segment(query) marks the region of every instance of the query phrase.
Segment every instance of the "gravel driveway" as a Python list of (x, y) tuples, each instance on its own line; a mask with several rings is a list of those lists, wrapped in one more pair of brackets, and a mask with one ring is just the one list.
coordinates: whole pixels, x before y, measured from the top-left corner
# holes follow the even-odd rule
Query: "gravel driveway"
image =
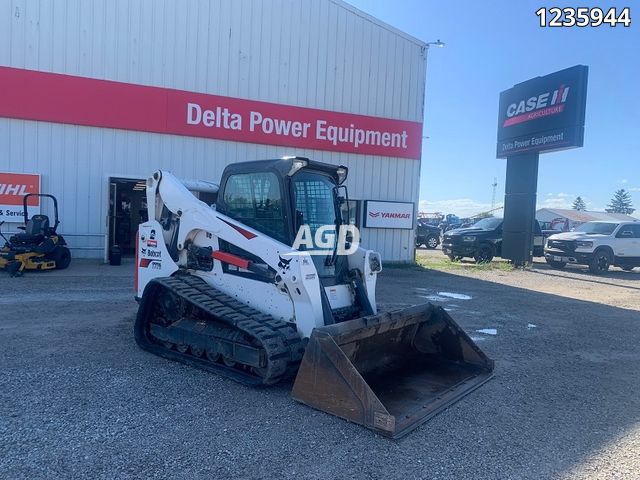
[(428, 301), (442, 304), (496, 363), (496, 378), (399, 441), (390, 441), (356, 425), (313, 410), (289, 399), (290, 384), (266, 389), (247, 388), (205, 372), (158, 358), (137, 349), (131, 335), (136, 306), (131, 285), (132, 264), (116, 267), (76, 260), (68, 271), (32, 273), (16, 279), (0, 274), (0, 478), (217, 478), (224, 479), (299, 478), (450, 479), (640, 478), (640, 270), (595, 278), (576, 271), (554, 272), (539, 264), (532, 271), (439, 271), (420, 268), (386, 268), (379, 281), (378, 300), (387, 308)]

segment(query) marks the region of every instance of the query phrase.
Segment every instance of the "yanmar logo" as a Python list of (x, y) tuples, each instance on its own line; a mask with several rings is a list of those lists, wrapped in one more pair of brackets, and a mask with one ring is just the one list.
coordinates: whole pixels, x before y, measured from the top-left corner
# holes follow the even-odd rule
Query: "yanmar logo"
[(369, 216), (373, 218), (377, 218), (379, 217), (383, 218), (398, 219), (407, 219), (411, 218), (409, 213), (389, 212), (369, 212)]
[(571, 88), (562, 84), (559, 88), (551, 92), (548, 92), (512, 103), (507, 107), (506, 114), (508, 118), (505, 120), (503, 126), (506, 127), (522, 123), (539, 118), (546, 117), (562, 113), (565, 107), (565, 103)]

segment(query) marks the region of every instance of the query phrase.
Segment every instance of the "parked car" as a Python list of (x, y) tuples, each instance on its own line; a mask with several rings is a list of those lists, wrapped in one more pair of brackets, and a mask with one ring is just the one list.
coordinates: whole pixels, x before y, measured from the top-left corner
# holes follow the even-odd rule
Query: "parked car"
[(441, 230), (437, 227), (430, 224), (426, 221), (420, 218), (417, 223), (416, 234), (416, 248), (419, 248), (423, 245), (430, 249), (435, 249), (440, 244)]
[[(469, 228), (460, 228), (446, 232), (443, 237), (442, 247), (443, 253), (453, 261), (468, 257), (474, 258), (477, 263), (483, 263), (491, 261), (495, 256), (501, 256), (503, 218), (486, 218), (479, 221)], [(534, 232), (534, 245), (533, 252), (534, 256), (543, 256), (543, 250), (544, 244), (542, 232), (539, 224), (536, 220)]]
[(598, 274), (605, 273), (612, 265), (617, 266), (626, 271), (631, 271), (635, 267), (640, 267), (640, 221), (628, 222), (620, 222), (592, 221), (580, 225), (571, 232), (566, 232), (553, 235), (548, 238), (544, 250), (545, 259), (550, 266), (557, 269), (563, 269), (568, 263), (586, 265), (591, 273)]

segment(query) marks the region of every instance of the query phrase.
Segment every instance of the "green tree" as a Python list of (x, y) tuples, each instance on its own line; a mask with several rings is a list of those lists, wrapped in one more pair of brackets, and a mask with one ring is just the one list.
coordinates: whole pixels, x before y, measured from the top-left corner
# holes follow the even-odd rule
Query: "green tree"
[(581, 197), (582, 196), (578, 196), (574, 201), (571, 207), (575, 210), (582, 211), (586, 210), (586, 205), (584, 201)]
[(632, 214), (636, 210), (632, 206), (631, 194), (623, 189), (619, 189), (621, 190), (616, 191), (606, 211), (612, 213)]

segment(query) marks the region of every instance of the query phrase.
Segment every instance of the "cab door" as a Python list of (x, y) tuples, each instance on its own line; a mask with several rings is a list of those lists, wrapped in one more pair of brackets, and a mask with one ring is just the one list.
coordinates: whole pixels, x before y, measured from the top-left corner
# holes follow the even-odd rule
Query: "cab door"
[(631, 251), (628, 255), (634, 257), (635, 261), (640, 265), (640, 223), (630, 225), (632, 231), (634, 235), (631, 242)]
[(640, 228), (636, 229), (635, 227), (640, 227), (640, 225), (628, 224), (623, 224), (618, 230), (615, 236), (614, 247), (614, 254), (618, 257), (624, 258), (624, 259), (636, 257), (640, 257), (640, 237), (639, 233)]

